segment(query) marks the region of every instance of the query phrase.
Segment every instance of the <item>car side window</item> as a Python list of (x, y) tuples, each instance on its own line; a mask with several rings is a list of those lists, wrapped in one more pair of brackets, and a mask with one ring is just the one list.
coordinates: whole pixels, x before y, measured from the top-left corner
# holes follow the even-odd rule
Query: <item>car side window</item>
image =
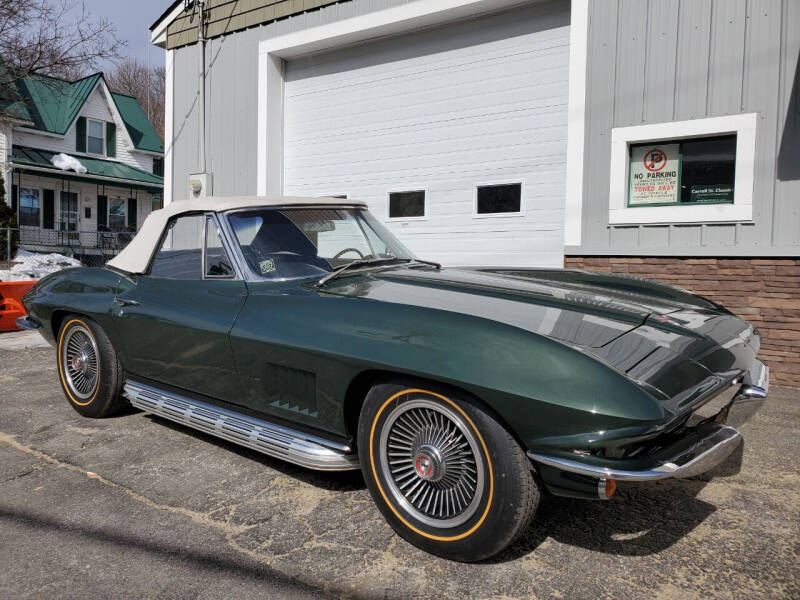
[(234, 270), (232, 264), (223, 246), (219, 229), (215, 220), (211, 217), (206, 217), (205, 228), (205, 276), (211, 278), (229, 278), (234, 276)]
[(150, 276), (154, 277), (183, 280), (202, 279), (203, 275), (202, 261), (204, 215), (186, 215), (178, 218), (171, 222), (151, 266)]

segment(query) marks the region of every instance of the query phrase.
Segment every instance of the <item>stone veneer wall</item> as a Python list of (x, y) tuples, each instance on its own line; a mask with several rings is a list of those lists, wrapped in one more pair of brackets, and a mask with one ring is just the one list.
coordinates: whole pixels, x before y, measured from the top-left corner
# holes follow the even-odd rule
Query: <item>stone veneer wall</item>
[(630, 274), (674, 285), (705, 296), (723, 305), (736, 314), (751, 322), (761, 332), (762, 342), (759, 357), (770, 366), (771, 384), (800, 387), (800, 258), (711, 258), (583, 256), (566, 256), (565, 267), (579, 269)]

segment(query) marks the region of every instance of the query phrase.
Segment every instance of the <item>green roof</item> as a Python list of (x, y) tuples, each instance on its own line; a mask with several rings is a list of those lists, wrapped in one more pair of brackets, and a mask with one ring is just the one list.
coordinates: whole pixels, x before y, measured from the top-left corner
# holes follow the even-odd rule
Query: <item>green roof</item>
[[(10, 82), (4, 82), (0, 73), (0, 116), (30, 122), (31, 128), (64, 136), (89, 96), (101, 78), (105, 82), (102, 73), (97, 73), (72, 82), (42, 75), (33, 75)], [(124, 94), (112, 93), (112, 98), (136, 149), (163, 154), (163, 143), (136, 98)]]
[(30, 76), (15, 82), (19, 95), (24, 102), (29, 121), (33, 122), (33, 128), (57, 134), (64, 135), (74, 120), (86, 100), (100, 78), (102, 74), (95, 74), (71, 83), (60, 79), (37, 75)]
[[(149, 188), (159, 188), (163, 186), (163, 178), (147, 171), (119, 162), (80, 156), (76, 158), (86, 167), (87, 173), (82, 177), (87, 178), (87, 176), (101, 177), (110, 181), (118, 179), (123, 186), (127, 186), (129, 182), (134, 182)], [(78, 178), (82, 176), (70, 171), (64, 171), (57, 168), (51, 163), (51, 158), (58, 153), (51, 151), (14, 145), (12, 149), (11, 161), (14, 165), (35, 167), (52, 171), (54, 175), (63, 176), (67, 178)]]
[(164, 149), (163, 142), (156, 132), (154, 128), (137, 99), (131, 96), (117, 93), (111, 93), (114, 101), (136, 148), (143, 150), (162, 153)]

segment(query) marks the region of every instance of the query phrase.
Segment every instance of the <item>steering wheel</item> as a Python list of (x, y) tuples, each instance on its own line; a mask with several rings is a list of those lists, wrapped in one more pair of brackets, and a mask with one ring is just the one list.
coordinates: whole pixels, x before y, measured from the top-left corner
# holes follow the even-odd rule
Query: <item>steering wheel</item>
[(333, 256), (331, 260), (336, 260), (340, 258), (344, 254), (348, 252), (354, 252), (358, 254), (360, 259), (362, 259), (366, 256), (359, 250), (356, 248), (350, 247), (342, 250), (337, 253)]

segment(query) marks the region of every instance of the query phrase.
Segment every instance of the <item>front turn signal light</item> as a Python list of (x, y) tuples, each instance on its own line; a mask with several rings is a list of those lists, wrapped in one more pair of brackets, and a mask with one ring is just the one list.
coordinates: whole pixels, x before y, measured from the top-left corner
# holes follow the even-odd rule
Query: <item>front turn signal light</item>
[(616, 481), (613, 479), (600, 479), (598, 482), (598, 498), (605, 500), (610, 499), (616, 490)]

